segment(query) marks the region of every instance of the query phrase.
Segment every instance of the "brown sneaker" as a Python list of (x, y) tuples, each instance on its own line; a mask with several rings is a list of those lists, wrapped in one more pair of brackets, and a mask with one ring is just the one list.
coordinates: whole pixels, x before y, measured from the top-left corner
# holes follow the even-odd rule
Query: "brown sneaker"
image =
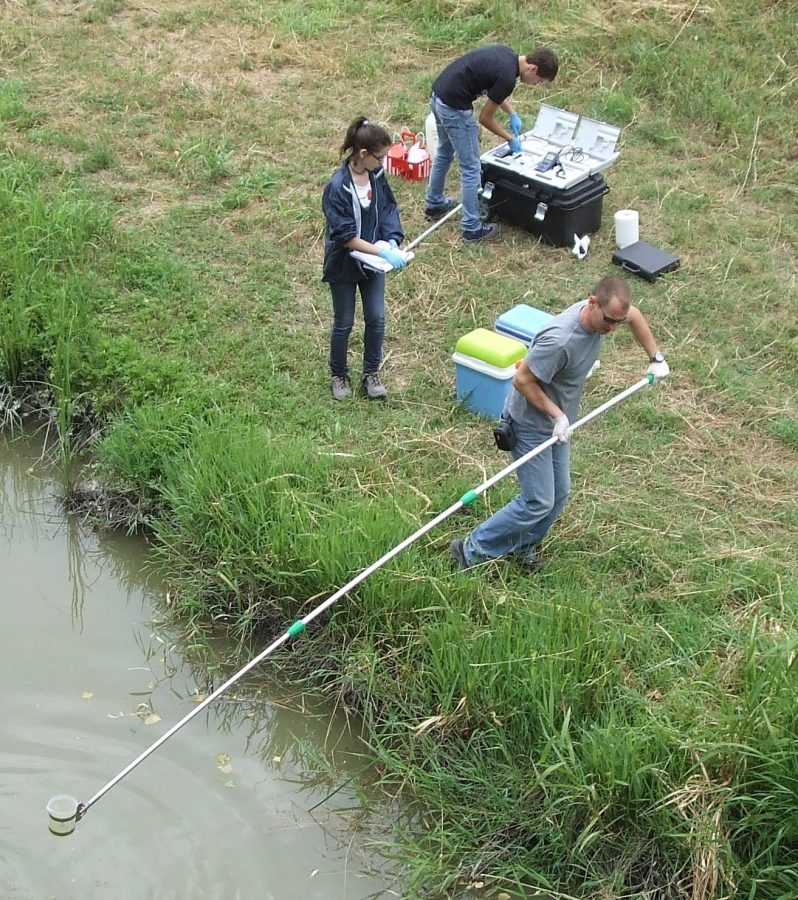
[(387, 398), (387, 390), (381, 380), (379, 373), (369, 373), (363, 375), (363, 386), (370, 400), (374, 400)]
[(343, 375), (334, 375), (331, 379), (331, 386), (332, 394), (335, 400), (340, 401), (351, 397), (352, 393), (349, 376)]

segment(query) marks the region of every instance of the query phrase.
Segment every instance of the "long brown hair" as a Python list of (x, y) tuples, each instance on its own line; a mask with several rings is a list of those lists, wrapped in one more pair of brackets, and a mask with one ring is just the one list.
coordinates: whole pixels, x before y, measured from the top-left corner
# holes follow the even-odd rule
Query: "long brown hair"
[(373, 154), (391, 144), (391, 138), (388, 132), (381, 126), (372, 123), (365, 117), (359, 117), (350, 124), (343, 143), (340, 149), (340, 154), (356, 155), (362, 148)]

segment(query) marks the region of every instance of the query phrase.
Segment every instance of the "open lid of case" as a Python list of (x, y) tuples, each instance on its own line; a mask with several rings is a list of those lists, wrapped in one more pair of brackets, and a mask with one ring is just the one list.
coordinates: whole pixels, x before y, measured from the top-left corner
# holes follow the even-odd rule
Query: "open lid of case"
[[(549, 188), (556, 192), (564, 191), (611, 166), (620, 154), (617, 148), (621, 128), (586, 117), (580, 118), (579, 114), (541, 103), (533, 129), (521, 135), (522, 153), (511, 153), (506, 143), (491, 149), (481, 156), (482, 162)], [(549, 151), (558, 154), (558, 165), (543, 171), (537, 171), (536, 166)]]
[(529, 134), (543, 141), (553, 144), (563, 146), (573, 142), (579, 118), (578, 114), (541, 103), (534, 126)]
[(610, 166), (619, 156), (616, 146), (620, 133), (620, 128), (588, 117), (582, 117), (579, 123), (573, 138), (573, 143), (576, 148), (580, 148), (590, 160), (590, 170), (592, 174), (602, 171)]

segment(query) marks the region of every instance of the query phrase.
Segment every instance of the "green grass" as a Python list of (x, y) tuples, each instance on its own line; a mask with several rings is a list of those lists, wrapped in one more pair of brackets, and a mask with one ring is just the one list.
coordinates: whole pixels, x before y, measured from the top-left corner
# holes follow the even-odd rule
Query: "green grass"
[[(303, 678), (361, 713), (384, 787), (402, 801), (396, 844), (382, 849), (402, 863), (408, 896), (456, 896), (477, 883), (496, 893), (609, 898), (791, 898), (798, 864), (795, 687), (798, 516), (793, 493), (798, 469), (795, 168), (796, 38), (786, 5), (745, 0), (735, 5), (561, 3), (404, 0), (400, 3), (176, 2), (159, 11), (102, 0), (69, 14), (15, 4), (0, 13), (4, 76), (0, 87), (0, 364), (5, 422), (23, 395), (49, 405), (64, 440), (66, 468), (89, 432), (100, 473), (127, 499), (128, 525), (148, 527), (186, 628), (199, 646), (208, 623), (225, 624), (247, 645), (267, 640), (507, 461), (492, 448), (489, 425), (454, 403), (452, 353), (457, 337), (521, 302), (558, 312), (611, 270), (613, 209), (638, 208), (643, 237), (680, 255), (683, 267), (653, 284), (635, 280), (632, 290), (674, 366), (666, 384), (637, 394), (574, 437), (572, 502), (546, 542), (544, 574), (535, 579), (500, 563), (463, 578), (449, 571), (446, 546), (515, 492), (509, 480), (432, 532), (357, 588), (276, 661), (286, 677)], [(423, 244), (413, 265), (389, 283), (385, 374), (390, 402), (331, 404), (325, 373), (331, 302), (321, 279), (321, 195), (348, 123), (361, 111), (396, 130), (423, 127), (431, 79), (456, 53), (487, 41), (554, 45), (562, 56), (561, 76), (551, 88), (518, 89), (513, 101), (529, 126), (541, 100), (622, 126), (622, 156), (607, 175), (603, 225), (583, 263), (508, 227), (492, 245), (467, 249), (447, 226)], [(627, 333), (610, 341), (584, 399), (587, 410), (638, 379), (645, 364)], [(423, 183), (395, 183), (409, 237), (423, 230)], [(351, 343), (355, 370), (362, 346), (357, 327)]]

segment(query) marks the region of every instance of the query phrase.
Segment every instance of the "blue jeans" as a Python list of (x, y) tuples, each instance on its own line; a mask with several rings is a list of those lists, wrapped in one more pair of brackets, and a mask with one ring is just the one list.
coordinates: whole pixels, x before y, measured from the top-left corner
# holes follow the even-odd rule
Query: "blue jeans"
[(436, 122), (438, 137), (438, 146), (431, 170), (426, 202), (428, 208), (442, 207), (445, 203), (444, 186), (447, 173), (455, 156), (459, 162), (461, 181), (461, 199), (463, 210), (461, 224), (464, 231), (478, 231), (482, 226), (479, 205), (479, 192), (481, 185), (481, 173), (479, 139), (479, 127), (472, 110), (460, 110), (449, 107), (433, 94), (430, 103)]
[(380, 272), (372, 272), (366, 280), (356, 283), (329, 283), (333, 304), (334, 320), (331, 334), (329, 363), (331, 375), (336, 376), (348, 375), (348, 348), (349, 338), (354, 322), (357, 288), (359, 287), (362, 300), (365, 326), (364, 341), (363, 374), (377, 373), (380, 368), (385, 327), (385, 274)]
[[(524, 557), (529, 555), (532, 548), (541, 541), (566, 504), (570, 491), (570, 443), (558, 443), (548, 448), (516, 470), (521, 489), (520, 493), (501, 509), (474, 529), (464, 542), (465, 559), (471, 564), (511, 554)], [(512, 425), (518, 441), (512, 453), (514, 459), (518, 459), (551, 437), (551, 430), (541, 431), (512, 421)]]

